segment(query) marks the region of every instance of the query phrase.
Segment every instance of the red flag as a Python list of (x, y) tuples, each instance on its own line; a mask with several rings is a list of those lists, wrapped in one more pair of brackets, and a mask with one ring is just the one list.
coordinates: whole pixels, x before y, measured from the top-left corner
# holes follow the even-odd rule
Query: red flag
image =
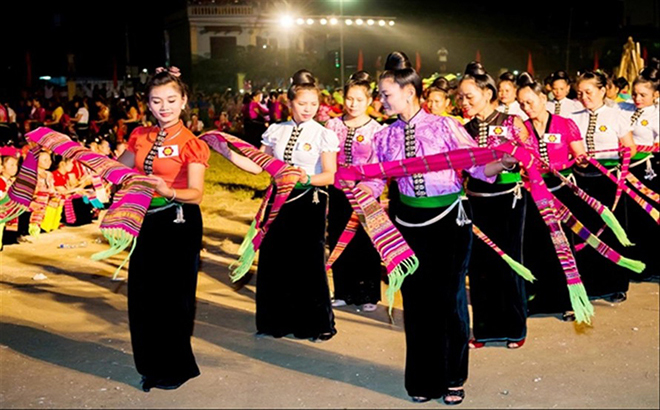
[(533, 76), (534, 76), (534, 70), (532, 60), (532, 56), (531, 51), (528, 51), (527, 71), (527, 72)]
[(599, 69), (599, 55), (598, 51), (595, 51), (594, 56), (594, 65), (593, 70), (595, 71)]
[(416, 71), (419, 73), (421, 69), (421, 57), (418, 51), (416, 53)]
[(481, 56), (480, 51), (481, 50), (477, 49), (476, 54), (475, 61), (481, 63)]
[(117, 65), (116, 56), (113, 56), (113, 88), (115, 88), (116, 89), (118, 84)]
[(648, 63), (648, 52), (646, 47), (643, 47), (642, 52), (642, 57), (644, 61), (644, 64), (647, 65)]
[(360, 71), (364, 69), (364, 64), (363, 53), (361, 49), (359, 51), (357, 65), (357, 71)]

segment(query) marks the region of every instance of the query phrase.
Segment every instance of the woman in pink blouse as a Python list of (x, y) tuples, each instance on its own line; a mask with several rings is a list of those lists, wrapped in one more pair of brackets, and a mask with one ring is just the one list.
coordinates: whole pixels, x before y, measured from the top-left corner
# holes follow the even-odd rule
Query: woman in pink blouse
[[(572, 169), (569, 161), (586, 154), (579, 129), (572, 119), (549, 113), (547, 109), (547, 98), (543, 90), (543, 85), (537, 82), (527, 73), (522, 73), (518, 79), (517, 100), (529, 118), (525, 124), (530, 136), (527, 142), (528, 146), (538, 153), (544, 162), (541, 170), (545, 182), (549, 189), (560, 201), (571, 209), (585, 206), (559, 178), (550, 173), (549, 164), (564, 176), (572, 178)], [(566, 280), (558, 258), (547, 258), (555, 252), (551, 239), (547, 234), (547, 228), (536, 206), (529, 206), (526, 215), (523, 252), (524, 263), (533, 273), (537, 280), (532, 283), (526, 282), (528, 314), (562, 314), (562, 320), (571, 321), (575, 319), (571, 307)], [(568, 231), (567, 236), (574, 253), (573, 235)]]
[[(367, 72), (359, 71), (352, 75), (344, 88), (345, 101), (344, 116), (340, 118), (332, 118), (326, 123), (326, 127), (334, 131), (339, 139), (338, 166), (367, 164), (375, 161), (372, 144), (374, 134), (384, 127), (369, 116), (366, 111), (372, 101), (371, 94), (371, 78)], [(332, 267), (332, 275), (334, 286), (334, 295), (333, 306), (337, 307), (353, 304), (361, 307), (363, 311), (374, 311), (380, 298), (380, 275), (381, 271), (380, 258), (364, 229), (360, 226), (355, 236)], [(337, 184), (329, 188), (328, 239), (330, 251), (334, 249), (352, 214), (353, 210), (347, 198), (341, 190), (341, 186)]]
[[(415, 273), (404, 280), (402, 287), (404, 322), (406, 337), (406, 354), (405, 387), (413, 402), (423, 402), (440, 398), (447, 404), (460, 404), (466, 396), (463, 387), (468, 371), (468, 357), (469, 319), (465, 278), (472, 240), (469, 205), (464, 201), (463, 180), (460, 172), (452, 169), (397, 178), (400, 200), (392, 216), (395, 224), (418, 258), (419, 266)], [(426, 113), (421, 107), (422, 81), (404, 53), (394, 52), (388, 56), (384, 71), (378, 80), (381, 100), (388, 115), (398, 114), (398, 120), (375, 135), (374, 147), (377, 160), (383, 162), (441, 153), (461, 148), (476, 147), (476, 143), (455, 119)], [(491, 182), (495, 175), (518, 162), (508, 154), (502, 160), (483, 166), (476, 166), (465, 170), (474, 177)], [(377, 197), (383, 192), (385, 180), (365, 180), (357, 186)]]

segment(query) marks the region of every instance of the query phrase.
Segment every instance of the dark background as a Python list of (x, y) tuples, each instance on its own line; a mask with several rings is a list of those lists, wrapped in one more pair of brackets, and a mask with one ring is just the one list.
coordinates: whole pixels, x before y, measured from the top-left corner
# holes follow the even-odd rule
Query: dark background
[[(376, 61), (396, 49), (405, 51), (414, 62), (416, 52), (420, 54), (423, 77), (440, 70), (436, 51), (443, 46), (449, 51), (448, 72), (461, 72), (479, 51), (482, 62), (488, 70), (495, 73), (502, 69), (525, 71), (530, 52), (537, 75), (560, 69), (576, 70), (593, 67), (596, 52), (602, 69), (612, 69), (618, 65), (623, 45), (630, 35), (645, 48), (649, 57), (660, 54), (659, 0), (604, 0), (596, 2), (559, 1), (547, 2), (487, 2), (398, 0), (344, 0), (344, 15), (394, 16), (397, 25), (387, 32), (347, 30), (345, 40), (346, 72), (348, 76), (355, 66), (359, 50), (363, 50), (366, 70), (377, 70)], [(62, 2), (12, 1), (6, 16), (10, 22), (1, 26), (4, 41), (0, 74), (3, 79), (0, 89), (5, 96), (16, 93), (26, 87), (26, 57), (29, 53), (32, 83), (41, 75), (89, 77), (110, 80), (116, 71), (121, 79), (127, 64), (150, 70), (165, 63), (163, 32), (186, 7), (188, 1), (123, 0), (100, 2), (75, 0)], [(303, 14), (328, 14), (338, 12), (338, 0), (290, 1), (288, 7)], [(176, 60), (186, 55), (185, 45), (180, 51), (176, 49), (185, 39), (172, 38), (172, 64), (189, 68), (190, 62)], [(75, 73), (69, 72), (68, 55), (74, 55)]]

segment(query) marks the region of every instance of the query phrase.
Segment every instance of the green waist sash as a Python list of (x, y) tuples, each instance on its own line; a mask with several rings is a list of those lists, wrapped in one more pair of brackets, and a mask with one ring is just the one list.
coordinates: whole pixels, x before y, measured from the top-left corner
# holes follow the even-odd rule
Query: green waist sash
[(428, 197), (412, 197), (400, 194), (400, 199), (402, 203), (411, 207), (418, 208), (434, 208), (445, 207), (450, 205), (460, 198), (459, 197), (464, 195), (464, 191), (462, 189), (461, 191), (454, 193), (443, 195)]
[(149, 209), (155, 208), (158, 208), (169, 204), (170, 202), (164, 197), (159, 197), (161, 196), (157, 197), (153, 197), (150, 203)]
[(495, 183), (498, 184), (505, 184), (516, 183), (522, 180), (521, 176), (519, 172), (503, 172), (499, 174), (498, 173)]

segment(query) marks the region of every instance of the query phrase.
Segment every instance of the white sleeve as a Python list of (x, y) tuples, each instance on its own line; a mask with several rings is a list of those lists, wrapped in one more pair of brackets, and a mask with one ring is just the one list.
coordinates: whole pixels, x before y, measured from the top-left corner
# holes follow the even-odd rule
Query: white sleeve
[(271, 124), (267, 129), (262, 135), (262, 139), (261, 143), (266, 146), (272, 147), (276, 144), (278, 137), (279, 133), (275, 132), (281, 127), (277, 124)]
[(324, 129), (321, 136), (321, 141), (320, 152), (337, 152), (340, 150), (339, 145), (339, 139), (336, 133), (332, 130), (325, 128)]

